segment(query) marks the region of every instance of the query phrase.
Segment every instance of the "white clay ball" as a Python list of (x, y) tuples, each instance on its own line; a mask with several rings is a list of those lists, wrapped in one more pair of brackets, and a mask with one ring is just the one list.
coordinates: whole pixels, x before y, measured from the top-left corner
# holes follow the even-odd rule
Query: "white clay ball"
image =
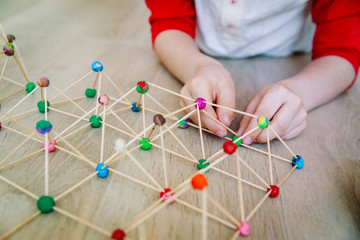
[(125, 141), (122, 139), (120, 138), (116, 140), (113, 143), (113, 147), (116, 152), (124, 152), (125, 148)]

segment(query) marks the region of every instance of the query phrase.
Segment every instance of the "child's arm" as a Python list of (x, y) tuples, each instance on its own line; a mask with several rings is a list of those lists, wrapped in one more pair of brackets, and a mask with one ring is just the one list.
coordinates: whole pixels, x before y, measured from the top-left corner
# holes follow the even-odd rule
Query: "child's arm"
[[(185, 84), (181, 91), (182, 94), (194, 99), (201, 97), (206, 99), (207, 101), (212, 102), (232, 108), (235, 108), (235, 92), (233, 82), (229, 73), (219, 62), (212, 58), (201, 53), (198, 49), (193, 39), (187, 34), (181, 31), (175, 30), (168, 30), (162, 32), (156, 37), (154, 45), (155, 50), (159, 58), (176, 77)], [(207, 105), (205, 110), (215, 118), (219, 119), (223, 123), (228, 126), (234, 118), (234, 113), (218, 108), (216, 114), (211, 106)], [(226, 133), (226, 129), (221, 126), (209, 117), (202, 113), (202, 125), (223, 138)], [(182, 107), (194, 103), (183, 98), (180, 103)], [(193, 115), (192, 120), (197, 123), (197, 116)]]
[[(271, 125), (283, 139), (290, 139), (295, 137), (303, 131), (306, 125), (307, 110), (308, 111), (329, 101), (346, 89), (351, 83), (356, 75), (352, 64), (343, 58), (335, 56), (326, 56), (315, 60), (310, 63), (299, 73), (292, 77), (264, 87), (258, 90), (247, 105), (246, 111), (259, 116), (263, 115), (272, 118)], [(238, 133), (240, 135), (249, 131), (257, 126), (256, 120), (245, 116), (241, 121), (239, 126)], [(244, 140), (244, 144), (250, 144), (256, 139), (257, 142), (267, 142), (266, 130), (251, 135)], [(271, 139), (275, 137), (270, 130), (269, 134)]]

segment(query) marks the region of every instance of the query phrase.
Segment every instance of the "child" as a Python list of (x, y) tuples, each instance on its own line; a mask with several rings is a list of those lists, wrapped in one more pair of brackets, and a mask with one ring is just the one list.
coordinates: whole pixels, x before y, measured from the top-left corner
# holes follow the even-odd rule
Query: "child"
[[(301, 0), (273, 0), (269, 1), (259, 0), (145, 0), (151, 12), (150, 21), (154, 49), (159, 58), (174, 76), (184, 83), (181, 93), (194, 99), (201, 97), (209, 101), (232, 108), (235, 108), (235, 92), (233, 82), (229, 73), (218, 61), (209, 56), (239, 58), (261, 55), (277, 57), (287, 56), (296, 51), (312, 51), (312, 60), (304, 69), (294, 76), (259, 89), (248, 103), (245, 111), (258, 116), (264, 115), (271, 121), (271, 125), (283, 139), (292, 139), (303, 131), (306, 125), (307, 112), (331, 100), (354, 84), (360, 63), (360, 0), (315, 0), (311, 1)], [(217, 107), (216, 113), (210, 105), (204, 109), (228, 127), (234, 118), (234, 113)], [(205, 115), (202, 115), (202, 125), (223, 138), (227, 130)], [(237, 131), (239, 136), (257, 126), (256, 119), (244, 116), (241, 121)], [(257, 131), (244, 139), (244, 144), (250, 144), (254, 141), (266, 143), (266, 131)], [(184, 106), (193, 103), (183, 98), (180, 105)], [(317, 27), (312, 24), (310, 16)]]

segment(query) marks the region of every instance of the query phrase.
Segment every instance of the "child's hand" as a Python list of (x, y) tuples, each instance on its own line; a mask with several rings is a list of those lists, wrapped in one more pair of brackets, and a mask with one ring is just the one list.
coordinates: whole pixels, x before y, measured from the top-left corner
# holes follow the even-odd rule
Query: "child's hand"
[[(276, 83), (261, 88), (257, 91), (249, 102), (245, 110), (247, 112), (259, 116), (264, 116), (268, 118), (273, 129), (284, 139), (290, 139), (296, 137), (305, 129), (306, 123), (307, 112), (305, 108), (301, 97), (280, 83)], [(251, 130), (257, 126), (257, 121), (255, 118), (244, 116), (241, 121), (237, 133), (240, 136)], [(267, 141), (267, 136), (266, 129), (255, 132), (244, 139), (243, 143), (249, 145), (255, 140), (260, 143), (263, 143)], [(269, 138), (271, 139), (275, 138), (275, 136), (270, 129), (269, 132)]]
[[(184, 86), (181, 91), (182, 94), (196, 100), (199, 97), (206, 99), (207, 102), (211, 102), (231, 108), (235, 108), (235, 90), (233, 82), (229, 73), (220, 63), (210, 63), (203, 65), (201, 65), (197, 68), (192, 77)], [(220, 120), (224, 125), (229, 126), (233, 120), (235, 116), (233, 112), (219, 108), (214, 111), (213, 107), (208, 104), (204, 110), (216, 119)], [(202, 126), (208, 129), (220, 137), (225, 137), (227, 130), (204, 113), (201, 112)], [(183, 107), (194, 103), (186, 99), (181, 99), (180, 104)], [(190, 118), (198, 125), (198, 118), (196, 112)], [(191, 108), (185, 112), (189, 112), (195, 108)]]

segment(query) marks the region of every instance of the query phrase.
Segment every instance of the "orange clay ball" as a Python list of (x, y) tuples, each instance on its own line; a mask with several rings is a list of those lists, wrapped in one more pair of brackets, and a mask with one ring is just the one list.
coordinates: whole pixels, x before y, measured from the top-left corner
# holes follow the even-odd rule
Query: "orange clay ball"
[(207, 184), (208, 186), (207, 180), (205, 176), (201, 174), (198, 174), (194, 176), (191, 181), (192, 187), (197, 190), (202, 190), (207, 187)]

